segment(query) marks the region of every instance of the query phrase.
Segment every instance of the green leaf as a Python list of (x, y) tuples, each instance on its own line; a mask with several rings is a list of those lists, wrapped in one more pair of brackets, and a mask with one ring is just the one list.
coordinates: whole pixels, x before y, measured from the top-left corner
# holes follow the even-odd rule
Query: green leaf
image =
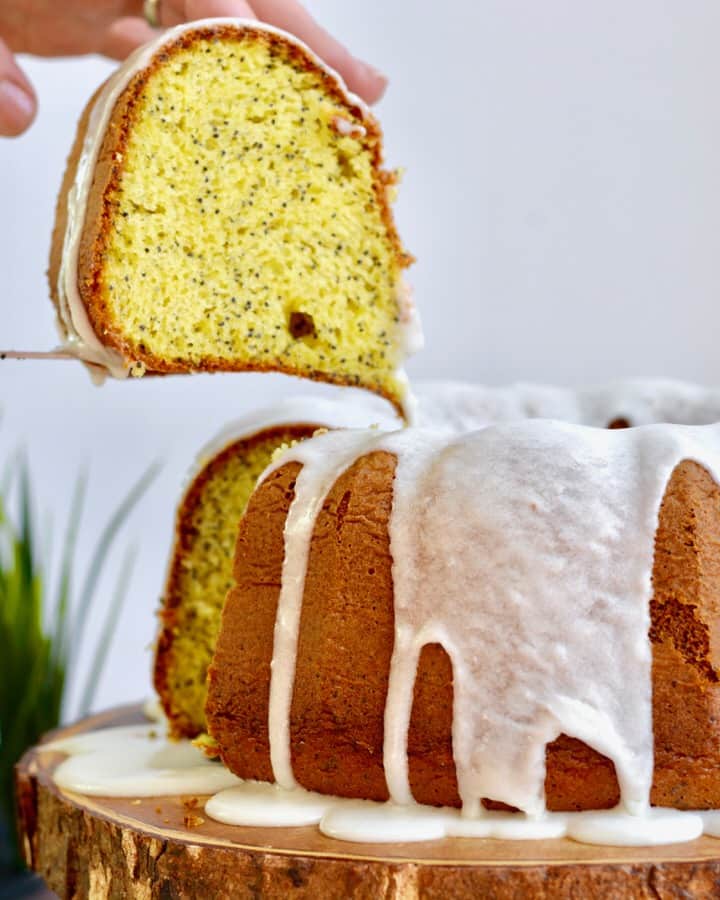
[(67, 626), (70, 603), (70, 595), (74, 556), (87, 485), (87, 473), (83, 472), (76, 481), (66, 532), (61, 565), (53, 628), (53, 658), (55, 663), (65, 665), (68, 649), (69, 635)]

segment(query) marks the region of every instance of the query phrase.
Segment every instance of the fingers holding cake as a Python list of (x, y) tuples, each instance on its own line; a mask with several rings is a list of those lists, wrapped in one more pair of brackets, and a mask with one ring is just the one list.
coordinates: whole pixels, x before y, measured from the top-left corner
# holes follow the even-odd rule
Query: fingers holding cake
[(319, 25), (298, 0), (154, 0), (74, 0), (66, 4), (58, 4), (51, 0), (4, 0), (0, 7), (0, 136), (17, 136), (27, 129), (35, 117), (38, 102), (32, 86), (15, 61), (13, 54), (21, 52), (42, 56), (75, 55), (98, 52), (118, 60), (125, 59), (133, 50), (155, 38), (163, 29), (199, 19), (228, 16), (255, 19), (284, 30), (304, 41), (322, 60), (339, 72), (351, 90), (370, 104), (380, 100), (388, 80), (370, 65), (356, 58), (338, 41)]
[(336, 39), (317, 23), (299, 0), (251, 0), (254, 11), (260, 19), (268, 24), (281, 28), (297, 37), (305, 43), (330, 66), (341, 74), (350, 90), (357, 94), (369, 103), (375, 103), (381, 98), (387, 86), (387, 78), (370, 65), (356, 58)]
[(159, 34), (159, 29), (153, 28), (144, 18), (133, 16), (118, 19), (110, 24), (102, 36), (97, 51), (116, 60), (123, 60), (136, 48), (147, 43)]
[(208, 18), (231, 16), (252, 19), (258, 18), (245, 0), (156, 0), (152, 3), (144, 3), (139, 0), (135, 5), (135, 15), (118, 18), (108, 28), (98, 48), (102, 54), (118, 60), (123, 60), (134, 50), (157, 37), (162, 29), (176, 26), (185, 22)]
[[(174, 0), (161, 0), (149, 6), (152, 11), (151, 19), (164, 28), (190, 21), (218, 17), (239, 17), (259, 20), (286, 31), (302, 40), (325, 62), (341, 74), (350, 89), (369, 103), (375, 103), (381, 98), (387, 85), (387, 78), (370, 65), (356, 58), (318, 23), (298, 0)], [(153, 39), (158, 31), (144, 17), (136, 16), (118, 19), (110, 26), (100, 49), (104, 54), (122, 60), (135, 48)], [(147, 14), (147, 3), (143, 8)]]
[(7, 137), (13, 137), (22, 133), (31, 123), (35, 116), (36, 110), (36, 100), (34, 91), (29, 81), (21, 69), (17, 64), (8, 46), (0, 38), (0, 135)]

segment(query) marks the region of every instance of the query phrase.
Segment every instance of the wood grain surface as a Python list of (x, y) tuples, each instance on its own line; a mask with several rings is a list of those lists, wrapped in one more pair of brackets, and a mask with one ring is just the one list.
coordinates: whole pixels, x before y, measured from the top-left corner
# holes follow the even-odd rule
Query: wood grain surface
[[(120, 798), (89, 798), (65, 792), (55, 785), (51, 774), (63, 755), (38, 746), (27, 752), (17, 767), (18, 821), (24, 855), (29, 866), (44, 877), (49, 887), (65, 898), (204, 898), (456, 898), (475, 897), (519, 900), (523, 898), (720, 898), (720, 840), (709, 838), (660, 848), (615, 848), (584, 845), (569, 840), (519, 841), (452, 839), (426, 843), (352, 844), (326, 838), (314, 827), (277, 829), (224, 826), (204, 816), (204, 797)], [(143, 720), (140, 705), (111, 710), (49, 735), (56, 738), (100, 727), (129, 724)]]

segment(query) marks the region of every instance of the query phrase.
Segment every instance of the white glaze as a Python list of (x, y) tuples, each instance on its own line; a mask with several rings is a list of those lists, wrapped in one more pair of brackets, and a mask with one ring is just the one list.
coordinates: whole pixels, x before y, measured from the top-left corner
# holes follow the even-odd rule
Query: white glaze
[(593, 385), (571, 388), (523, 383), (498, 387), (455, 381), (425, 381), (413, 382), (418, 408), (415, 424), (421, 427), (442, 428), (459, 434), (481, 428), (490, 423), (512, 422), (538, 418), (553, 419), (575, 424), (604, 428), (615, 419), (627, 419), (633, 426), (661, 423), (689, 425), (705, 425), (720, 421), (720, 388), (703, 386), (670, 379), (645, 378), (620, 380), (601, 385)]
[(333, 120), (332, 123), (337, 132), (343, 136), (359, 136), (363, 137), (367, 134), (367, 130), (364, 126), (358, 125), (340, 116), (336, 116)]
[(164, 729), (167, 724), (167, 718), (159, 698), (156, 696), (145, 701), (143, 705), (143, 713), (149, 721), (162, 725)]
[[(390, 672), (384, 722), (384, 770), (390, 796), (396, 804), (409, 804), (413, 802), (409, 782), (406, 742), (411, 713), (415, 675), (422, 645), (434, 641), (432, 623), (423, 623), (420, 636), (404, 622), (398, 606), (404, 604), (406, 595), (398, 586), (408, 584), (413, 566), (421, 563), (413, 547), (403, 547), (404, 536), (397, 529), (398, 524), (404, 522), (409, 511), (405, 506), (414, 502), (410, 485), (423, 479), (429, 457), (439, 452), (447, 442), (444, 436), (437, 432), (417, 432), (409, 430), (389, 436), (380, 449), (386, 449), (398, 455), (390, 531), (393, 560), (393, 580), (395, 588), (396, 616), (395, 639)], [(403, 551), (409, 551), (409, 556), (403, 557)]]
[(709, 811), (704, 811), (700, 813), (703, 821), (703, 830), (704, 834), (714, 837), (720, 837), (720, 811), (714, 810)]
[(407, 357), (415, 354), (422, 350), (425, 344), (425, 340), (421, 322), (414, 301), (413, 290), (406, 280), (400, 275), (397, 288), (397, 294), (400, 312), (400, 318), (402, 342), (401, 347), (403, 356)]
[(568, 835), (568, 824), (572, 819), (572, 815), (555, 813), (549, 813), (539, 818), (530, 818), (520, 814), (492, 811), (485, 811), (481, 817), (471, 818), (458, 814), (453, 810), (446, 820), (446, 836), (468, 838), (491, 838), (505, 840), (540, 840), (561, 838)]
[(345, 800), (329, 808), (318, 824), (322, 833), (334, 839), (363, 843), (387, 843), (429, 841), (441, 839), (445, 836), (445, 811), (431, 807), (403, 806), (365, 801)]
[(191, 479), (213, 458), (234, 442), (258, 435), (267, 430), (290, 425), (313, 425), (333, 429), (367, 427), (377, 427), (386, 430), (398, 429), (402, 423), (392, 407), (385, 401), (367, 392), (356, 391), (352, 397), (352, 402), (305, 396), (293, 397), (248, 414), (227, 424), (200, 450), (190, 475)]
[[(411, 407), (406, 407), (419, 426), (461, 434), (493, 424), (537, 418), (552, 418), (575, 424), (603, 427), (613, 419), (625, 418), (635, 425), (662, 422), (691, 425), (702, 425), (720, 421), (720, 389), (666, 379), (627, 379), (600, 386), (587, 386), (575, 389), (525, 384), (494, 387), (457, 381), (421, 381), (415, 383)], [(344, 400), (306, 396), (292, 397), (229, 422), (199, 451), (186, 477), (186, 488), (210, 461), (232, 443), (284, 425), (317, 425), (333, 429), (375, 427), (388, 432), (400, 428), (402, 423), (394, 409), (388, 402), (366, 391), (352, 390)]]
[(48, 743), (43, 749), (68, 753), (68, 757), (55, 769), (54, 778), (58, 785), (68, 790), (89, 795), (124, 797), (170, 796), (195, 793), (212, 793), (239, 783), (239, 779), (222, 766), (207, 759), (200, 751), (187, 741), (172, 743), (162, 737), (162, 730), (156, 725), (143, 726), (139, 725), (101, 730)]
[[(418, 426), (461, 434), (493, 424), (537, 418), (554, 418), (565, 422), (603, 428), (613, 419), (626, 418), (634, 425), (661, 423), (703, 425), (720, 421), (720, 389), (666, 379), (627, 379), (600, 386), (587, 386), (575, 389), (525, 384), (494, 387), (457, 381), (420, 381), (415, 383), (411, 407), (406, 408)], [(280, 426), (316, 424), (330, 429), (373, 427), (389, 432), (403, 426), (393, 407), (386, 401), (366, 391), (354, 390), (347, 394), (348, 400), (303, 396), (289, 398), (231, 421), (200, 449), (187, 477), (187, 485), (208, 462), (232, 443)]]
[(702, 834), (717, 835), (718, 812), (688, 813), (665, 809), (654, 809), (644, 816), (634, 816), (615, 810), (592, 813), (548, 814), (535, 820), (518, 813), (486, 812), (481, 818), (467, 819), (456, 810), (415, 805), (404, 806), (344, 799), (318, 794), (298, 788), (287, 790), (275, 784), (239, 780), (218, 763), (210, 762), (189, 741), (169, 742), (159, 736), (154, 725), (105, 729), (46, 744), (40, 750), (69, 754), (55, 771), (55, 781), (66, 791), (96, 796), (141, 798), (184, 794), (211, 795), (205, 805), (205, 814), (219, 822), (235, 826), (288, 828), (317, 825), (322, 833), (335, 839), (360, 843), (413, 842), (436, 840), (448, 837), (532, 840), (567, 837), (582, 842), (621, 846), (646, 846), (690, 841)]
[(255, 827), (298, 827), (318, 824), (328, 810), (338, 802), (335, 798), (297, 788), (288, 790), (272, 783), (248, 781), (240, 785), (218, 792), (205, 803), (205, 810), (208, 816), (225, 824)]
[[(78, 285), (78, 266), (80, 242), (84, 228), (87, 203), (92, 186), (99, 152), (116, 103), (136, 75), (148, 66), (155, 55), (185, 33), (198, 29), (233, 27), (273, 34), (301, 48), (316, 65), (332, 78), (347, 103), (354, 107), (366, 123), (374, 120), (372, 114), (362, 99), (348, 90), (341, 76), (320, 59), (312, 50), (294, 36), (282, 30), (255, 20), (225, 17), (200, 20), (179, 25), (164, 32), (156, 39), (132, 53), (102, 87), (92, 105), (73, 183), (67, 195), (67, 220), (58, 279), (59, 317), (65, 342), (63, 349), (93, 366), (95, 375), (98, 368), (117, 378), (125, 378), (131, 372), (132, 362), (113, 349), (106, 346), (91, 325)], [(409, 289), (399, 277), (398, 290), (400, 309), (398, 343), (401, 353), (406, 346), (417, 346), (421, 332), (420, 320)], [(407, 383), (400, 358), (397, 376), (401, 384)], [(365, 130), (364, 126), (352, 125), (354, 133)]]
[(374, 431), (337, 431), (324, 434), (323, 454), (317, 454), (314, 438), (297, 444), (292, 458), (304, 464), (296, 482), (295, 497), (288, 513), (285, 528), (285, 553), (282, 571), (282, 582), (275, 625), (269, 701), (269, 727), (271, 760), (276, 783), (285, 788), (292, 788), (296, 785), (291, 765), (289, 718), (294, 683), (297, 640), (309, 547), (316, 517), (321, 508), (326, 495), (338, 477), (357, 455), (358, 439), (369, 448), (373, 445), (376, 435)]
[(691, 841), (703, 835), (703, 818), (701, 814), (661, 808), (650, 809), (642, 816), (629, 815), (616, 810), (577, 813), (568, 817), (567, 836), (578, 842), (614, 846), (657, 846)]

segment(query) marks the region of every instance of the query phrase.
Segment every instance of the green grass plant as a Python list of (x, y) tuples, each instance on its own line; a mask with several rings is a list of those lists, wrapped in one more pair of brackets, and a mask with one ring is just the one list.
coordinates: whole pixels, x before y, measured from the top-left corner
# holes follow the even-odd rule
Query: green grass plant
[(17, 860), (13, 823), (14, 802), (13, 767), (24, 751), (49, 730), (57, 727), (68, 712), (68, 689), (75, 676), (79, 658), (90, 659), (78, 709), (72, 712), (81, 715), (90, 710), (130, 581), (134, 553), (128, 551), (120, 568), (116, 589), (100, 614), (102, 622), (95, 646), (88, 646), (85, 636), (86, 622), (100, 604), (99, 582), (121, 528), (158, 473), (158, 465), (152, 465), (132, 487), (100, 533), (84, 574), (77, 572), (76, 551), (87, 486), (85, 475), (77, 479), (64, 532), (56, 584), (52, 586), (53, 562), (41, 548), (34, 516), (34, 504), (27, 462), (20, 456), (12, 467), (0, 493), (0, 827), (5, 824), (7, 849)]

